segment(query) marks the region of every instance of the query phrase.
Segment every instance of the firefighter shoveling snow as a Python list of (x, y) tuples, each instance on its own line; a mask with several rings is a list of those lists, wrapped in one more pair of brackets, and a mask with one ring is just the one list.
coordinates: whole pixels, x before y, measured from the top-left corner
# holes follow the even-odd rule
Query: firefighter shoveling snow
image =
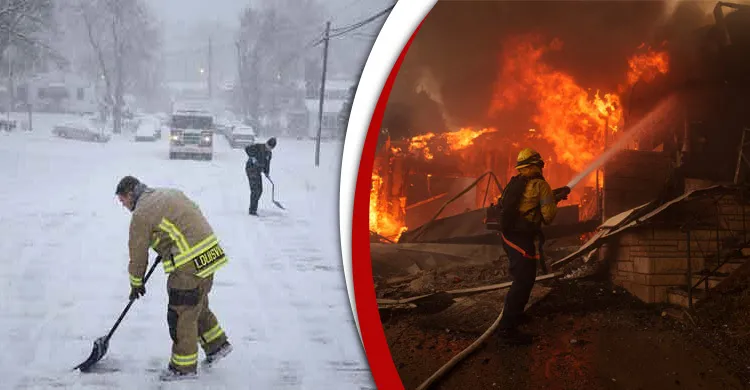
[[(0, 180), (0, 234), (0, 249), (7, 255), (0, 274), (2, 289), (0, 339), (5, 351), (0, 360), (3, 387), (19, 389), (76, 388), (80, 389), (159, 388), (158, 373), (169, 364), (172, 341), (168, 330), (166, 278), (163, 270), (156, 270), (145, 286), (146, 295), (136, 300), (109, 341), (107, 353), (89, 374), (70, 370), (90, 354), (92, 342), (109, 331), (128, 302), (128, 231), (131, 216), (112, 194), (120, 177), (134, 174), (152, 187), (172, 187), (182, 190), (197, 203), (210, 222), (230, 261), (215, 274), (210, 303), (235, 350), (208, 370), (198, 367), (198, 378), (180, 382), (181, 388), (237, 389), (242, 388), (374, 388), (351, 314), (341, 270), (336, 215), (341, 143), (323, 143), (321, 167), (314, 168), (311, 142), (281, 139), (274, 155), (274, 194), (265, 190), (258, 210), (259, 218), (248, 216), (249, 190), (244, 170), (246, 155), (242, 150), (232, 150), (222, 138), (218, 140), (213, 161), (169, 161), (168, 142), (134, 143), (126, 133), (103, 144), (56, 138), (50, 133), (56, 119), (37, 115), (33, 132), (0, 133), (0, 163), (6, 173)], [(272, 201), (281, 199), (286, 210), (278, 209)]]

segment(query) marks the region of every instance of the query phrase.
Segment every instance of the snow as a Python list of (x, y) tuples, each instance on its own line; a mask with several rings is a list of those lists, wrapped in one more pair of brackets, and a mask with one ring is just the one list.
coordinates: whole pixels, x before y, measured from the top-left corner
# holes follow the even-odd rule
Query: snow
[[(61, 116), (34, 114), (34, 132), (0, 132), (0, 235), (0, 253), (5, 254), (0, 272), (0, 344), (5, 348), (0, 357), (0, 376), (3, 388), (24, 389), (72, 388), (79, 389), (140, 389), (163, 388), (188, 389), (351, 389), (374, 388), (348, 302), (338, 242), (338, 184), (342, 143), (322, 143), (320, 168), (314, 167), (314, 142), (279, 138), (270, 173), (276, 184), (276, 198), (287, 210), (275, 209), (267, 180), (259, 209), (260, 218), (248, 217), (249, 190), (244, 171), (244, 151), (231, 149), (222, 136), (217, 143), (214, 161), (169, 161), (167, 137), (156, 142), (134, 143), (130, 133), (117, 136), (105, 144), (59, 139), (49, 132)], [(234, 346), (234, 352), (211, 369), (199, 371), (199, 380), (161, 384), (156, 377), (169, 360), (171, 342), (166, 323), (166, 278), (160, 266), (146, 285), (147, 295), (134, 303), (110, 342), (108, 352), (98, 365), (102, 372), (84, 374), (71, 369), (89, 356), (95, 339), (107, 333), (127, 303), (129, 288), (127, 270), (127, 238), (130, 213), (120, 205), (113, 193), (119, 178), (131, 173), (153, 187), (178, 187), (199, 203), (230, 257), (230, 263), (217, 272), (209, 303)]]

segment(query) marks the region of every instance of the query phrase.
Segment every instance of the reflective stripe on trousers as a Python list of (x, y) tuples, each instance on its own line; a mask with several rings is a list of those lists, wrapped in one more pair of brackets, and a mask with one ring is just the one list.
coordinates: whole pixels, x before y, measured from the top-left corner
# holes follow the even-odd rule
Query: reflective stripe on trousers
[(198, 360), (198, 354), (197, 352), (193, 354), (187, 355), (172, 354), (171, 361), (173, 365), (182, 367), (196, 365)]
[(218, 323), (216, 326), (202, 334), (199, 339), (199, 340), (202, 345), (206, 345), (210, 343), (225, 333)]

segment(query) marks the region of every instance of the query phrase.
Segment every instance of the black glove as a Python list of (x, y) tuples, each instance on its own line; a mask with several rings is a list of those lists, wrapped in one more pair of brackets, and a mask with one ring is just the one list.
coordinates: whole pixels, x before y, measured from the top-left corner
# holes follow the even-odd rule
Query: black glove
[(144, 286), (141, 286), (137, 287), (131, 286), (131, 291), (129, 297), (130, 300), (138, 299), (141, 296), (145, 295), (146, 291)]
[(553, 190), (553, 194), (556, 202), (559, 202), (563, 200), (567, 200), (568, 196), (571, 192), (571, 188), (566, 186), (559, 188)]

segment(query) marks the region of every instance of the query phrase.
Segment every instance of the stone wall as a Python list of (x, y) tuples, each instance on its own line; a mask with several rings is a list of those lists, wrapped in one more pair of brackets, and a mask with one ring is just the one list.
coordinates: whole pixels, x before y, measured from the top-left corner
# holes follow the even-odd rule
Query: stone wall
[[(679, 226), (690, 216), (697, 213), (703, 226), (691, 230), (690, 250), (691, 256), (692, 270), (695, 276), (704, 268), (716, 267), (717, 237), (716, 223), (719, 223), (718, 235), (721, 248), (725, 248), (728, 240), (734, 237), (743, 240), (742, 208), (737, 196), (727, 196), (716, 203), (711, 200), (691, 201), (678, 205), (653, 219), (654, 225), (634, 228), (625, 232), (614, 238), (612, 243), (608, 245), (607, 255), (610, 260), (610, 270), (613, 281), (623, 287), (642, 300), (649, 303), (667, 302), (667, 290), (671, 287), (687, 287), (687, 255), (688, 243), (686, 233), (680, 230)], [(746, 226), (750, 226), (750, 207), (745, 207)], [(666, 226), (665, 221), (671, 222)]]

